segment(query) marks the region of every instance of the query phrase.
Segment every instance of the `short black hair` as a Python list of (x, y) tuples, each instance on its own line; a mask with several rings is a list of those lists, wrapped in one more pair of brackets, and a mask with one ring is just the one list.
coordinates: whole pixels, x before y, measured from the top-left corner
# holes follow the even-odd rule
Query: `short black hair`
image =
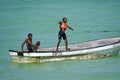
[(63, 17), (62, 20), (67, 19), (66, 17)]
[(32, 37), (32, 33), (30, 33), (29, 32), (28, 37), (31, 35)]

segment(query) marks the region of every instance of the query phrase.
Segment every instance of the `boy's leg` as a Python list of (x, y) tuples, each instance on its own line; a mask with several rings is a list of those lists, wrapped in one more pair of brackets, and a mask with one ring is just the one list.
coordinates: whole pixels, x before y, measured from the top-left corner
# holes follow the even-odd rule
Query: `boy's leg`
[(70, 50), (70, 48), (68, 48), (68, 42), (66, 34), (64, 32), (63, 38), (65, 43), (66, 49), (66, 50)]
[(61, 39), (59, 39), (57, 45), (56, 51), (58, 51), (59, 46), (61, 42)]
[(70, 50), (70, 48), (68, 48), (68, 43), (67, 39), (63, 40), (65, 41), (66, 50)]

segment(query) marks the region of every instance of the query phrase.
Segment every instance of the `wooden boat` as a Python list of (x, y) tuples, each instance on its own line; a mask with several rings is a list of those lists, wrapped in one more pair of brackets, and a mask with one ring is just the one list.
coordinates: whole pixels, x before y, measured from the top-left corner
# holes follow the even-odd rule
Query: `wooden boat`
[(91, 59), (104, 57), (118, 55), (120, 48), (120, 37), (116, 37), (118, 38), (109, 38), (97, 40), (84, 42), (69, 45), (70, 51), (66, 51), (64, 46), (60, 46), (59, 49), (60, 50), (56, 52), (56, 47), (49, 48), (45, 48), (38, 50), (40, 51), (35, 52), (31, 52), (25, 51), (22, 53), (18, 50), (9, 50), (9, 52), (12, 57), (12, 62), (17, 63), (37, 63), (49, 61), (58, 61), (68, 59)]

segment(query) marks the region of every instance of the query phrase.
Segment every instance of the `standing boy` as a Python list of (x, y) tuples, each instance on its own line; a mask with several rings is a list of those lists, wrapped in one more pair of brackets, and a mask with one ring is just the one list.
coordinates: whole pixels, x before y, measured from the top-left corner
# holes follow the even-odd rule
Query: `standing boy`
[(65, 16), (62, 20), (62, 21), (59, 22), (59, 26), (60, 30), (58, 36), (58, 41), (56, 51), (58, 51), (59, 46), (61, 42), (62, 37), (65, 43), (66, 49), (66, 50), (70, 50), (70, 48), (68, 48), (68, 43), (66, 35), (65, 30), (67, 30), (67, 28), (72, 30), (72, 31), (74, 30), (70, 27), (69, 26), (67, 23), (67, 18)]

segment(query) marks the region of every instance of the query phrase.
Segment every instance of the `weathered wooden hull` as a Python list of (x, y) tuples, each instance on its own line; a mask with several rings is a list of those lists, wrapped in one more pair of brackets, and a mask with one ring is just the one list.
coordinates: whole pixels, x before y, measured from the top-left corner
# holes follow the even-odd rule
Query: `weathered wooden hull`
[[(79, 49), (74, 50), (74, 49), (70, 51), (59, 51), (57, 52), (53, 50), (43, 51), (34, 52), (30, 53), (27, 52), (21, 53), (17, 51), (10, 50), (10, 53), (12, 57), (12, 62), (17, 63), (37, 63), (49, 61), (57, 61), (69, 59), (79, 59), (77, 60), (85, 59), (89, 59), (100, 58), (110, 56), (114, 56), (118, 55), (120, 49), (120, 38), (118, 38), (119, 40), (118, 40), (113, 43), (105, 45), (92, 47), (87, 48)], [(75, 44), (74, 46), (76, 47)], [(92, 42), (94, 42), (93, 40)]]

